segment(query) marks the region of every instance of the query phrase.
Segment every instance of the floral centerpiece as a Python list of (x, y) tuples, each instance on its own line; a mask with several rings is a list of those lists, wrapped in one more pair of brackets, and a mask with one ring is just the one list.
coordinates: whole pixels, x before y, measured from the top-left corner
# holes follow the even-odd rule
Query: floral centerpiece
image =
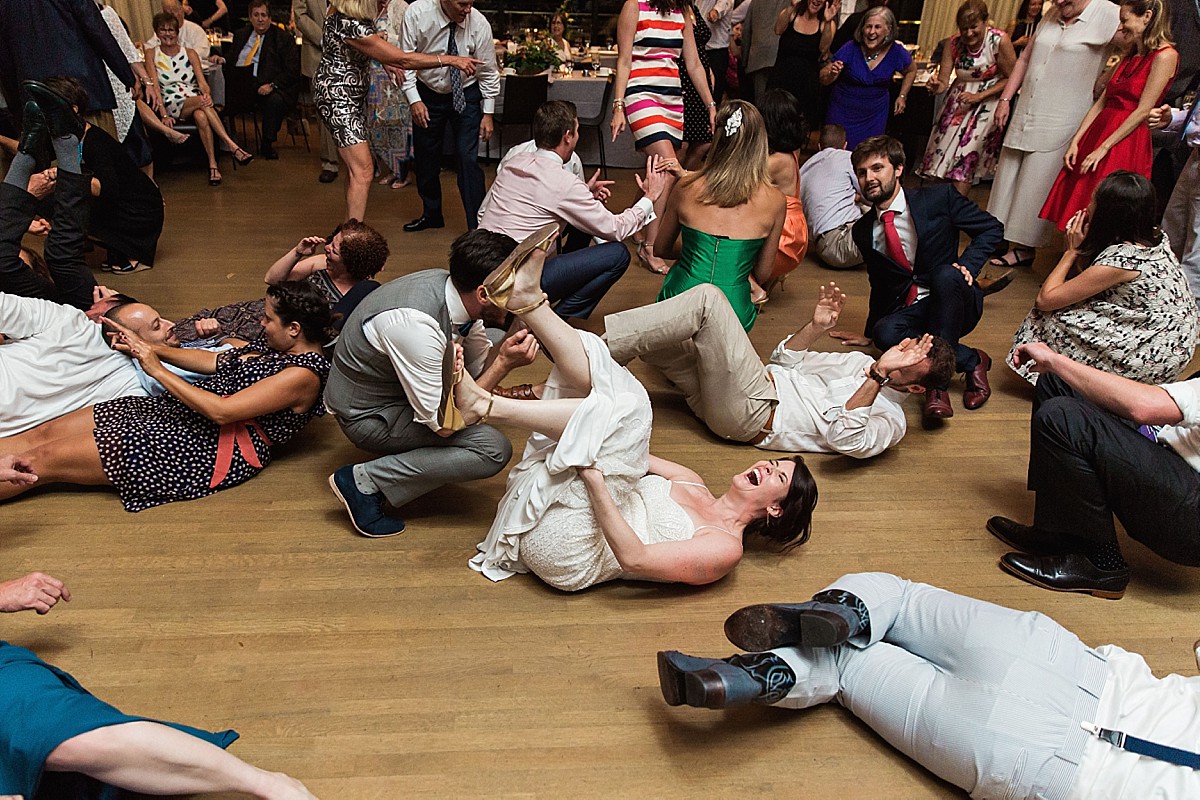
[(514, 50), (506, 54), (505, 66), (513, 68), (518, 74), (527, 75), (536, 74), (559, 66), (562, 62), (555, 48), (548, 38), (538, 32), (537, 36), (530, 36)]

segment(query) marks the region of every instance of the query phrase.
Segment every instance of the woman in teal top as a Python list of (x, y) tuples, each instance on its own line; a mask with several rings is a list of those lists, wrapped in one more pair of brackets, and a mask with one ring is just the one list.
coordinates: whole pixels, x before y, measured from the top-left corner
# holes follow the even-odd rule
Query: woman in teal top
[(769, 179), (767, 134), (761, 115), (753, 106), (740, 100), (724, 103), (718, 113), (713, 144), (703, 167), (695, 172), (684, 172), (671, 160), (659, 166), (682, 176), (668, 202), (655, 246), (656, 252), (673, 254), (678, 260), (665, 279), (657, 300), (667, 299), (701, 283), (711, 283), (722, 290), (747, 331), (752, 328), (758, 312), (755, 303), (766, 298), (759, 282), (770, 278), (786, 211), (786, 200)]

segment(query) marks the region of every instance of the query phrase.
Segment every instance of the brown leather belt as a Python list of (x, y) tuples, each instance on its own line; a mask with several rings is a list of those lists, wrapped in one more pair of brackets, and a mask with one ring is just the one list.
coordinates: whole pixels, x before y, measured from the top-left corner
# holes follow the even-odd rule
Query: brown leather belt
[[(772, 405), (767, 419), (762, 429), (751, 439), (747, 443), (753, 445), (758, 445), (768, 437), (772, 432), (773, 425), (777, 403)], [(773, 386), (776, 384), (773, 377), (768, 371), (766, 374)]]

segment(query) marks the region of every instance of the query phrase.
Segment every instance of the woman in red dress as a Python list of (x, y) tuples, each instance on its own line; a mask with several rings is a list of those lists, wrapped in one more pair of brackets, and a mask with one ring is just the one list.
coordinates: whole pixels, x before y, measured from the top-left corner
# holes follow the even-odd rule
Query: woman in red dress
[(1163, 0), (1128, 0), (1120, 5), (1120, 33), (1130, 42), (1129, 50), (1108, 84), (1082, 121), (1064, 157), (1064, 165), (1041, 210), (1039, 217), (1053, 221), (1061, 231), (1077, 211), (1086, 207), (1097, 184), (1107, 175), (1117, 170), (1131, 170), (1150, 178), (1152, 159), (1150, 133), (1145, 123), (1150, 111), (1160, 102), (1176, 71), (1179, 56), (1171, 44)]

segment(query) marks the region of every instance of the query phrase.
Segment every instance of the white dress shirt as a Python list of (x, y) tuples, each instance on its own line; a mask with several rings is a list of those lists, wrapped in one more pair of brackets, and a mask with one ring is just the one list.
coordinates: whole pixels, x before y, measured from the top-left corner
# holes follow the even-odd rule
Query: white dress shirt
[(260, 43), (256, 50), (255, 43), (264, 38), (265, 34), (261, 34), (252, 31), (241, 51), (237, 56), (235, 64), (240, 67), (246, 65), (245, 61), (253, 53), (251, 64), (253, 76), (257, 77), (259, 60), (261, 55), (262, 47)]
[[(901, 187), (888, 209), (879, 209), (873, 229), (873, 244), (878, 251), (886, 255), (890, 254), (886, 244), (885, 227), (881, 218), (885, 211), (895, 211), (893, 223), (897, 230), (904, 253), (910, 264), (914, 266), (917, 249), (917, 237), (914, 220), (908, 212), (906, 196)], [(929, 288), (918, 284), (916, 300), (920, 300), (928, 296), (930, 292)]]
[[(1116, 730), (1160, 744), (1196, 752), (1200, 726), (1200, 678), (1172, 674), (1160, 679), (1155, 677), (1141, 655), (1128, 652), (1114, 644), (1096, 648), (1107, 660), (1109, 674), (1100, 698), (1095, 719), (1086, 721), (1111, 730)], [(1200, 771), (1118, 749), (1095, 737), (1089, 737), (1067, 800), (1146, 800), (1151, 797), (1169, 800), (1200, 797)]]
[[(702, 0), (698, 6), (701, 16), (710, 28), (711, 36), (706, 46), (708, 50), (724, 49), (728, 47), (732, 24), (732, 14), (735, 0)], [(709, 18), (710, 12), (715, 9), (719, 15), (717, 21), (713, 22)]]
[[(443, 398), (442, 365), (447, 342), (437, 321), (424, 312), (409, 308), (387, 310), (371, 318), (363, 327), (364, 334), (371, 345), (388, 357), (414, 411), (414, 419), (435, 432), (441, 429), (436, 417)], [(477, 377), (484, 369), (491, 346), (482, 322), (478, 320), (472, 322), (451, 280), (447, 278), (445, 296), (455, 339), (463, 343), (466, 370)], [(471, 326), (465, 337), (459, 335), (458, 329), (469, 322)]]
[(800, 168), (800, 196), (811, 234), (815, 237), (851, 222), (857, 221), (863, 213), (855, 202), (855, 196), (860, 190), (851, 161), (851, 153), (845, 149), (824, 148), (803, 163)]
[[(473, 76), (462, 75), (463, 89), (477, 82), (482, 96), (481, 105), (483, 114), (492, 114), (500, 88), (500, 78), (495, 59), (495, 48), (490, 25), (482, 13), (476, 9), (472, 9), (462, 24), (454, 26), (458, 55), (474, 58), (483, 62)], [(438, 0), (417, 0), (410, 4), (404, 19), (400, 50), (435, 55), (447, 55), (448, 49), (450, 20), (443, 12)], [(418, 80), (439, 94), (449, 94), (451, 90), (450, 66), (422, 70), (406, 70), (402, 89), (410, 105), (422, 102), (417, 87)]]
[(12, 436), (75, 410), (126, 395), (147, 396), (131, 359), (111, 349), (103, 337), (101, 326), (91, 321), (78, 309), (44, 300), (0, 293), (0, 330), (9, 340), (0, 345), (0, 437)]
[[(1168, 132), (1178, 133), (1182, 131), (1184, 142), (1191, 147), (1200, 147), (1200, 110), (1194, 116), (1190, 113), (1196, 106), (1194, 105), (1188, 108), (1179, 109), (1171, 108), (1172, 118), (1170, 123), (1164, 130)], [(1183, 129), (1186, 122), (1186, 130)]]
[(1164, 426), (1157, 431), (1158, 441), (1167, 445), (1194, 469), (1200, 472), (1200, 379), (1194, 379), (1160, 385), (1179, 406), (1183, 418), (1180, 423)]
[(480, 227), (491, 231), (503, 233), (519, 241), (551, 222), (567, 222), (577, 229), (606, 241), (619, 242), (629, 237), (654, 218), (653, 203), (644, 197), (622, 212), (615, 214), (593, 196), (586, 183), (579, 177), (564, 169), (561, 157), (555, 151), (539, 149), (533, 152), (514, 155), (497, 175), (489, 192), (490, 200), (480, 222)]
[(908, 393), (884, 387), (870, 406), (847, 410), (845, 404), (864, 382), (866, 370), (875, 360), (860, 352), (839, 353), (787, 350), (788, 337), (781, 341), (772, 353), (767, 369), (774, 381), (778, 399), (771, 433), (757, 446), (763, 449), (796, 452), (836, 453), (862, 459), (877, 455), (900, 441), (906, 432), (906, 421), (902, 403)]

